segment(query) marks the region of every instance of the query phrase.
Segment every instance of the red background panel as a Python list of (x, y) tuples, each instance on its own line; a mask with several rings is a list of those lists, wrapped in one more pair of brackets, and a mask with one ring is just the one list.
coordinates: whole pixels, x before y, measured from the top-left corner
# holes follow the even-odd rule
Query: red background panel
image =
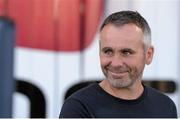
[(4, 6), (5, 8), (4, 1), (5, 0), (0, 0), (0, 15), (3, 15), (4, 13), (4, 8), (5, 10)]
[(17, 32), (17, 45), (20, 46), (30, 48), (34, 48), (50, 50), (54, 50), (54, 35), (53, 20), (53, 1), (51, 0), (9, 0), (9, 12), (8, 12), (10, 16), (11, 17), (15, 20)]
[(58, 38), (58, 46), (59, 44), (58, 50), (66, 50), (64, 51), (70, 50), (75, 51), (80, 49), (80, 0), (60, 0), (58, 10), (58, 21), (57, 26), (58, 24), (57, 33), (56, 31)]
[[(0, 0), (0, 13), (4, 14), (3, 13), (5, 8), (8, 10), (7, 15), (11, 17), (15, 21), (16, 25), (16, 38), (18, 47), (34, 48), (43, 50), (60, 51), (64, 51), (68, 52), (77, 51), (83, 50), (91, 44), (96, 33), (98, 28), (99, 23), (103, 10), (103, 0), (10, 0), (5, 4), (2, 0)], [(6, 4), (8, 7), (5, 7)]]

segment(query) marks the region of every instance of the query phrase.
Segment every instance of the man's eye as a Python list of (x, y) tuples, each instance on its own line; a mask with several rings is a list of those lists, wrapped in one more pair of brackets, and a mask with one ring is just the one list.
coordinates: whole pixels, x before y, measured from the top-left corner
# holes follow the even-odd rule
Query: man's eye
[(108, 49), (103, 52), (107, 55), (112, 55), (113, 54), (112, 50)]
[(129, 55), (132, 54), (128, 51), (123, 51), (123, 54), (125, 55)]
[(128, 56), (134, 53), (132, 52), (134, 51), (127, 49), (125, 49), (121, 51), (123, 55)]

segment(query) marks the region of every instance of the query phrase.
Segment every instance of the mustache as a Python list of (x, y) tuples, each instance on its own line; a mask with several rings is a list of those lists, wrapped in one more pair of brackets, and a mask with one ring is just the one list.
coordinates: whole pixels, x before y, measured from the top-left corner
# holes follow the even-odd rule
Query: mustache
[(122, 66), (116, 67), (108, 66), (105, 68), (111, 72), (117, 73), (130, 72), (132, 70), (127, 66)]

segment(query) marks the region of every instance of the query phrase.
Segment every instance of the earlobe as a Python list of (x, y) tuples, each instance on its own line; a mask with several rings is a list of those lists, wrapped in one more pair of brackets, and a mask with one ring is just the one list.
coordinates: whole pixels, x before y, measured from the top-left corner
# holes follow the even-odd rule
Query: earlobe
[(152, 62), (154, 51), (154, 47), (152, 46), (150, 46), (147, 51), (146, 54), (146, 64), (148, 65)]

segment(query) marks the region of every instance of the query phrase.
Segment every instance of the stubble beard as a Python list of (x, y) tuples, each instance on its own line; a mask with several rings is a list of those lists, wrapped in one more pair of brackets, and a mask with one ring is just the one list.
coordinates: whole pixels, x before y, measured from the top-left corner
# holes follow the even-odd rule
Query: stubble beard
[(127, 76), (120, 78), (118, 78), (114, 79), (108, 71), (109, 70), (105, 70), (105, 68), (103, 72), (106, 77), (106, 79), (112, 87), (117, 88), (128, 88), (132, 86), (136, 81), (136, 80), (141, 79), (143, 71), (141, 71), (137, 72), (139, 71), (135, 68), (133, 71), (134, 72), (131, 72), (132, 70), (129, 72), (128, 72)]
[(109, 84), (115, 88), (126, 88), (132, 86), (132, 85), (134, 82), (134, 81), (129, 75), (129, 73), (127, 77), (125, 77), (117, 79), (115, 79), (111, 76), (109, 75), (106, 77), (108, 82), (111, 83)]

